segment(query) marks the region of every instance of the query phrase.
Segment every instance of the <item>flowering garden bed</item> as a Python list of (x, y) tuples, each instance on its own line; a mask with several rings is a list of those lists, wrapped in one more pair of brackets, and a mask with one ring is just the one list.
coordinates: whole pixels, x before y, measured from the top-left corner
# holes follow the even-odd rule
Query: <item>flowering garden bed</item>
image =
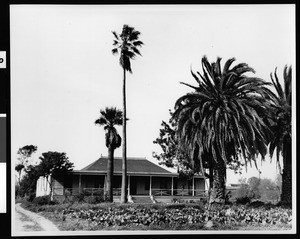
[(250, 206), (240, 205), (227, 205), (208, 210), (206, 206), (197, 204), (172, 204), (168, 205), (158, 204), (144, 205), (128, 204), (124, 205), (112, 204), (98, 204), (94, 205), (86, 204), (71, 204), (69, 205), (47, 205), (35, 207), (28, 206), (29, 209), (40, 213), (55, 223), (62, 230), (256, 230), (290, 230), (292, 227), (292, 209), (271, 205)]

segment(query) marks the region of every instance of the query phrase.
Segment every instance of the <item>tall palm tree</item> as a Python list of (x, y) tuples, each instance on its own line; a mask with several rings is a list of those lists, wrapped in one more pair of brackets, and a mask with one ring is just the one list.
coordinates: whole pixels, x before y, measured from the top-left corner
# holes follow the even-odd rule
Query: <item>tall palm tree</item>
[(292, 72), (292, 68), (285, 66), (283, 74), (284, 84), (284, 88), (280, 83), (277, 76), (276, 68), (274, 74), (274, 79), (272, 73), (270, 74), (273, 85), (275, 88), (277, 93), (276, 98), (275, 105), (274, 116), (273, 118), (274, 122), (272, 128), (274, 135), (270, 143), (270, 149), (269, 147), (271, 159), (276, 147), (277, 153), (277, 160), (279, 167), (279, 157), (281, 153), (283, 157), (282, 184), (281, 199), (282, 203), (291, 205), (292, 201), (292, 170), (291, 141), (291, 96), (292, 92), (291, 88)]
[(122, 120), (123, 122), (122, 115), (122, 111), (118, 110), (114, 107), (109, 108), (107, 107), (106, 106), (105, 110), (100, 110), (100, 116), (95, 122), (95, 124), (97, 124), (101, 126), (104, 126), (104, 130), (106, 131), (105, 136), (105, 140), (106, 146), (108, 149), (108, 157), (107, 170), (106, 191), (107, 199), (108, 201), (113, 202), (113, 180), (114, 158), (114, 150), (119, 147), (120, 147), (121, 143), (121, 138), (117, 131), (115, 127), (117, 125), (122, 125)]
[(254, 70), (244, 63), (240, 63), (233, 67), (229, 68), (236, 59), (228, 59), (221, 70), (221, 58), (217, 58), (217, 61), (210, 64), (205, 56), (202, 59), (202, 64), (203, 74), (190, 71), (197, 83), (197, 87), (186, 83), (181, 83), (195, 90), (179, 98), (175, 104), (174, 119), (178, 121), (177, 135), (181, 144), (188, 148), (193, 155), (197, 147), (199, 161), (203, 164), (203, 160), (209, 155), (213, 156), (211, 162), (214, 176), (212, 193), (210, 195), (210, 203), (225, 203), (226, 166), (231, 163), (243, 160), (246, 165), (253, 162), (256, 166), (256, 157), (260, 154), (263, 158), (267, 152), (267, 139), (271, 133), (264, 119), (268, 117), (268, 111), (273, 94), (267, 87), (268, 83), (259, 78), (246, 76), (245, 73), (250, 72), (254, 73)]
[(120, 56), (119, 60), (120, 64), (123, 69), (123, 128), (122, 151), (122, 175), (121, 198), (121, 202), (126, 204), (127, 200), (126, 190), (127, 188), (127, 155), (126, 151), (127, 147), (126, 134), (126, 78), (126, 71), (132, 73), (131, 65), (130, 61), (136, 57), (136, 55), (141, 55), (137, 47), (140, 47), (144, 44), (139, 39), (140, 32), (135, 30), (134, 28), (127, 25), (123, 25), (123, 28), (121, 34), (117, 34), (116, 32), (112, 32), (115, 38), (113, 44), (114, 48), (112, 50), (112, 54), (119, 54)]

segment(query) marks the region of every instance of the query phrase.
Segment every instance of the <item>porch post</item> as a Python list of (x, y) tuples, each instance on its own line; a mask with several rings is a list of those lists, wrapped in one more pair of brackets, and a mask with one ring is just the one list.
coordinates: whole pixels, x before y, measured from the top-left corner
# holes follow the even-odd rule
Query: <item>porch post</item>
[(174, 186), (173, 177), (170, 179), (172, 179), (171, 190), (171, 194), (173, 197)]
[(193, 175), (192, 182), (193, 186), (191, 187), (193, 187), (192, 196), (195, 196), (195, 184), (194, 177)]
[(81, 192), (81, 174), (79, 174), (79, 192)]
[(128, 197), (130, 194), (130, 175), (128, 175)]
[(150, 197), (152, 194), (152, 176), (150, 176), (150, 180), (149, 193)]

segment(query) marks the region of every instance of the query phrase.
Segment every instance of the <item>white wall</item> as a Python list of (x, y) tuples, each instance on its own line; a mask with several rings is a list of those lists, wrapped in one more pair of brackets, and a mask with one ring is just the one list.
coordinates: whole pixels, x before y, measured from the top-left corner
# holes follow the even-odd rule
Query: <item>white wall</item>
[[(48, 181), (47, 181), (45, 177), (41, 177), (37, 180), (36, 191), (36, 197), (45, 196), (50, 194), (50, 185)], [(51, 180), (51, 176), (48, 177), (49, 181)]]

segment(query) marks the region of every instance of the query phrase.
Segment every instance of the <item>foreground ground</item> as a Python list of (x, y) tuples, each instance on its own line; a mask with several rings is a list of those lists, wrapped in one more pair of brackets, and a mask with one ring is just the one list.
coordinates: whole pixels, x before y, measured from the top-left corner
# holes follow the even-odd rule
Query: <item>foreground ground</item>
[(56, 231), (60, 230), (54, 225), (54, 223), (49, 220), (48, 220), (40, 215), (37, 214), (24, 209), (24, 208), (20, 206), (20, 202), (15, 205), (15, 230), (19, 232), (22, 231)]
[[(31, 203), (22, 203), (23, 207), (45, 217), (54, 223), (59, 230), (64, 231), (85, 231), (108, 230), (112, 231), (123, 230), (217, 230), (258, 230), (262, 231), (277, 230), (292, 230), (292, 210), (288, 208), (280, 207), (272, 205), (227, 205), (221, 208), (210, 209), (209, 211), (205, 205), (193, 204), (125, 204), (127, 205), (105, 203), (97, 204), (75, 203), (52, 205), (35, 205)], [(39, 225), (42, 227), (43, 223), (27, 228), (30, 230), (39, 230)]]

